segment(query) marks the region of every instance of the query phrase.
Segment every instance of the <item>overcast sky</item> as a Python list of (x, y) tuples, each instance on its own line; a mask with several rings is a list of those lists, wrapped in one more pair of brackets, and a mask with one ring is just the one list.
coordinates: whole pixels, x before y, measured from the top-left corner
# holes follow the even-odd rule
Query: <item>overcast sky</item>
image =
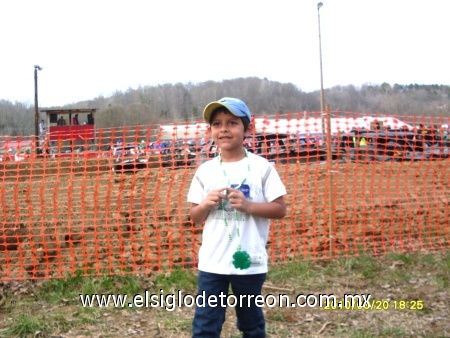
[[(0, 2), (0, 42), (2, 46), (0, 56), (0, 99), (34, 105), (34, 64), (44, 67), (38, 74), (39, 107), (59, 106), (140, 87), (171, 83), (196, 83), (244, 77), (257, 77), (285, 83), (292, 83), (303, 91), (309, 92), (320, 89), (319, 39), (317, 0), (126, 0), (79, 0), (75, 1), (49, 0), (13, 0)], [(450, 84), (450, 49), (449, 44), (450, 22), (450, 0), (324, 0), (320, 12), (324, 88), (340, 85), (380, 84), (384, 82), (404, 84)]]

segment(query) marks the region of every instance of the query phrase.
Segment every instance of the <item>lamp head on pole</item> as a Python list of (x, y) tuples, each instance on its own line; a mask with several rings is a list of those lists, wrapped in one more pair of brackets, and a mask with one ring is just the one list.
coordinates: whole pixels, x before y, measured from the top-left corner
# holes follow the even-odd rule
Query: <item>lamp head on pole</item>
[(317, 5), (317, 9), (319, 10), (323, 5), (322, 1), (321, 3), (320, 1)]
[(39, 66), (40, 65), (36, 65), (34, 66), (35, 70), (38, 70), (40, 71), (44, 68)]

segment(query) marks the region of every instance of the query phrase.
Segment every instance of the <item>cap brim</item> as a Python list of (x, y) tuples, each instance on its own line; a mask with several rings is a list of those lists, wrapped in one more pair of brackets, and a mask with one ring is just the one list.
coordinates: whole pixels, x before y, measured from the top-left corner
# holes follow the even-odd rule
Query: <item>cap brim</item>
[(210, 123), (210, 120), (211, 116), (215, 109), (220, 108), (218, 107), (223, 107), (229, 110), (229, 108), (225, 105), (221, 103), (217, 102), (210, 102), (205, 108), (203, 114), (204, 120), (208, 123)]

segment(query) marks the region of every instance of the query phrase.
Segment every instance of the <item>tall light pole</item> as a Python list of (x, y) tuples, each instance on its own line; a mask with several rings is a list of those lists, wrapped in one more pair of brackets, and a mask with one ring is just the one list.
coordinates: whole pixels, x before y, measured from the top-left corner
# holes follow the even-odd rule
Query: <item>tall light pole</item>
[(325, 131), (324, 110), (324, 96), (323, 81), (322, 60), (321, 36), (320, 14), (320, 9), (323, 5), (324, 4), (320, 1), (317, 5), (318, 17), (318, 21), (319, 43), (319, 47), (320, 69), (320, 110), (321, 114), (322, 134), (322, 142), (324, 141)]
[(42, 70), (43, 68), (38, 65), (34, 65), (34, 75), (35, 95), (35, 139), (36, 153), (38, 153), (39, 141), (39, 120), (38, 101), (38, 74), (37, 76), (38, 71)]
[(330, 113), (328, 107), (326, 113), (324, 111), (325, 107), (324, 102), (323, 76), (322, 65), (321, 33), (320, 26), (320, 8), (324, 5), (320, 1), (317, 5), (318, 15), (319, 41), (320, 70), (320, 82), (321, 80), (320, 99), (321, 118), (322, 126), (322, 140), (324, 140), (325, 132), (325, 114), (326, 114), (327, 126), (326, 130), (327, 138), (326, 136), (327, 162), (327, 169), (328, 173), (327, 177), (328, 185), (328, 216), (329, 238), (329, 249), (330, 257), (333, 257), (334, 245), (334, 221), (333, 217), (334, 213), (334, 205), (333, 200), (334, 196), (333, 189), (332, 155), (331, 142), (332, 142), (331, 135), (331, 120)]

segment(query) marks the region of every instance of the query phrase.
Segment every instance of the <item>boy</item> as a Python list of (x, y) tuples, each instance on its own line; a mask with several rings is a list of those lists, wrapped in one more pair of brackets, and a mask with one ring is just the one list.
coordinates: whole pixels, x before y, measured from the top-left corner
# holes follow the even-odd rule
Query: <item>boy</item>
[[(255, 296), (260, 295), (267, 271), (268, 256), (265, 247), (268, 239), (270, 219), (282, 219), (286, 213), (284, 197), (286, 190), (276, 170), (266, 159), (246, 151), (243, 147), (243, 140), (252, 130), (250, 111), (244, 102), (235, 98), (223, 98), (207, 105), (203, 112), (205, 121), (210, 125), (211, 137), (220, 149), (219, 156), (202, 164), (195, 173), (188, 195), (188, 201), (191, 202), (190, 216), (195, 223), (201, 224), (205, 221), (202, 244), (199, 253), (198, 295), (204, 295), (204, 303), (196, 308), (193, 324), (193, 337), (219, 337), (225, 318), (228, 290), (230, 283), (237, 303), (235, 308), (237, 317), (237, 325), (244, 337), (265, 337), (265, 323), (262, 308), (255, 305)], [(217, 303), (208, 303), (208, 299), (217, 299)]]

